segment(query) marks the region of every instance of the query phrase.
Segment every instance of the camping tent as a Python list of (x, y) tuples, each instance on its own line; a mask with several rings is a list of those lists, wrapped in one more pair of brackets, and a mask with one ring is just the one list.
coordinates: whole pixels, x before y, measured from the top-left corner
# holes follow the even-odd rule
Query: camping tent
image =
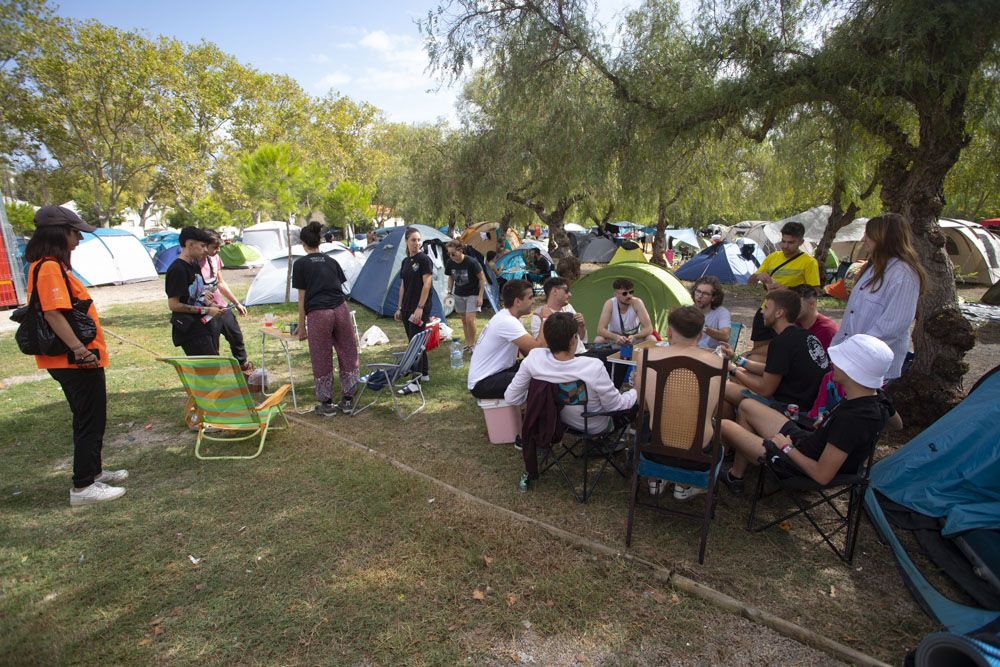
[[(271, 257), (281, 250), (287, 250), (288, 246), (286, 222), (278, 221), (266, 221), (244, 229), (241, 242), (248, 245), (255, 246), (261, 253), (263, 257)], [(299, 243), (300, 228), (292, 224), (290, 231), (292, 245)]]
[[(945, 235), (945, 248), (955, 267), (956, 279), (960, 282), (984, 285), (991, 285), (1000, 279), (1000, 240), (985, 228), (976, 223), (962, 220), (942, 218), (938, 222)], [(867, 253), (859, 240), (853, 244), (850, 255), (852, 261), (867, 259)]]
[(606, 263), (610, 261), (615, 254), (618, 247), (614, 242), (605, 237), (594, 237), (586, 245), (579, 255), (580, 262), (599, 263)]
[(158, 250), (153, 258), (154, 266), (158, 274), (165, 274), (172, 263), (176, 260), (180, 253), (181, 249), (179, 244), (168, 245), (163, 246)]
[[(281, 251), (267, 259), (249, 287), (244, 303), (248, 306), (265, 304), (284, 303), (286, 287), (288, 262), (287, 251)], [(344, 290), (350, 293), (361, 269), (361, 260), (340, 242), (320, 244), (320, 251), (335, 259), (341, 267), (348, 279)], [(297, 244), (292, 247), (293, 260), (307, 254), (301, 244)], [(290, 302), (297, 303), (297, 290), (290, 290)]]
[[(391, 316), (396, 312), (400, 283), (399, 270), (406, 251), (403, 235), (406, 228), (398, 227), (392, 229), (377, 243), (365, 251), (367, 258), (357, 278), (351, 297), (381, 315)], [(410, 225), (420, 231), (424, 244), (424, 249), (430, 257), (434, 265), (431, 299), (432, 315), (443, 318), (452, 311), (443, 305), (447, 289), (447, 277), (444, 272), (444, 244), (451, 240), (448, 236), (431, 227), (423, 225)]]
[(615, 252), (608, 265), (614, 265), (626, 262), (630, 262), (647, 263), (648, 261), (641, 248), (635, 242), (625, 241)]
[(568, 232), (572, 254), (579, 259), (591, 242), (599, 237), (589, 232)]
[(583, 226), (577, 223), (570, 222), (564, 224), (563, 228), (567, 233), (572, 232), (584, 232), (587, 230)]
[[(910, 588), (925, 610), (952, 632), (966, 634), (993, 623), (992, 635), (996, 635), (1000, 616), (1000, 481), (1000, 449), (996, 445), (996, 425), (1000, 417), (1000, 373), (996, 368), (980, 380), (963, 401), (904, 446), (876, 463), (871, 472), (871, 484), (864, 500), (874, 524), (893, 551)], [(919, 543), (931, 560), (977, 603), (979, 607), (958, 603), (938, 592), (923, 575), (889, 524), (901, 529), (913, 530)]]
[(147, 235), (142, 241), (143, 246), (147, 249), (150, 257), (155, 257), (160, 250), (171, 246), (175, 246), (179, 244), (179, 232), (171, 230), (162, 231)]
[(750, 276), (757, 271), (764, 258), (763, 252), (752, 242), (743, 238), (736, 242), (727, 241), (711, 245), (701, 251), (677, 269), (676, 276), (681, 279), (693, 281), (707, 275), (717, 277), (722, 283), (737, 284), (745, 284)]
[(74, 271), (86, 286), (142, 281), (155, 279), (157, 275), (153, 262), (143, 244), (132, 234), (124, 230), (108, 228), (98, 228), (92, 233), (85, 232), (79, 246), (73, 251), (72, 262)]
[[(500, 273), (499, 277), (505, 280), (520, 279), (524, 279), (526, 275), (526, 265), (524, 255), (531, 250), (531, 246), (525, 246), (507, 253), (496, 260), (495, 263)], [(551, 261), (551, 257), (544, 249), (541, 254)]]
[[(479, 222), (465, 229), (459, 238), (463, 244), (471, 245), (485, 257), (489, 251), (497, 251), (497, 234), (500, 226), (498, 222)], [(521, 240), (516, 231), (512, 227), (508, 227), (506, 238), (511, 248), (518, 248), (521, 244)]]
[(605, 302), (613, 296), (613, 282), (619, 278), (627, 278), (635, 284), (635, 295), (642, 299), (648, 310), (655, 329), (660, 332), (666, 332), (668, 312), (677, 305), (692, 305), (692, 299), (685, 287), (668, 271), (658, 266), (646, 263), (627, 262), (602, 268), (583, 277), (573, 284), (573, 304), (576, 310), (584, 316), (590, 336), (595, 335), (601, 312)]
[(263, 256), (256, 247), (237, 242), (223, 245), (219, 248), (219, 253), (222, 263), (225, 268), (233, 268), (256, 267), (262, 266), (264, 262)]

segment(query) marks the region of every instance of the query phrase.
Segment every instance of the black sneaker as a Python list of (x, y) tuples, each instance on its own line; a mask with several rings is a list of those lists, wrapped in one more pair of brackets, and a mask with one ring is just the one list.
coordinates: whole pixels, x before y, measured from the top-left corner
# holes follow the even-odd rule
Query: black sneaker
[(342, 398), (336, 407), (342, 412), (349, 415), (353, 412), (353, 402), (352, 398), (348, 397), (342, 397)]
[(723, 472), (719, 479), (726, 486), (730, 493), (737, 496), (742, 495), (745, 490), (745, 479), (736, 477), (732, 475), (731, 469), (726, 468)]
[(333, 416), (337, 414), (337, 409), (332, 402), (327, 403), (320, 403), (316, 405), (313, 411), (316, 415), (327, 417)]

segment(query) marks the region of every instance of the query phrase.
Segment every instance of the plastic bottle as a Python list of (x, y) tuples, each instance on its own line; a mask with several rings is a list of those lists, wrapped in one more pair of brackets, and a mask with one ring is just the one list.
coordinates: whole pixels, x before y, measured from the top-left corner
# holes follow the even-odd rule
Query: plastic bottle
[(461, 344), (457, 337), (452, 339), (450, 355), (450, 364), (451, 368), (463, 368), (464, 362)]

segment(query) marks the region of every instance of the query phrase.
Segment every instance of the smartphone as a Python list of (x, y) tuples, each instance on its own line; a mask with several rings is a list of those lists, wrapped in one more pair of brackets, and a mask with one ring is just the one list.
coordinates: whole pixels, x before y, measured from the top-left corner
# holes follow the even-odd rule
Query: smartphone
[[(78, 365), (83, 362), (77, 360), (73, 351), (69, 350), (67, 353), (67, 359), (70, 364)], [(100, 360), (100, 353), (99, 349), (87, 349), (94, 355), (96, 359)]]

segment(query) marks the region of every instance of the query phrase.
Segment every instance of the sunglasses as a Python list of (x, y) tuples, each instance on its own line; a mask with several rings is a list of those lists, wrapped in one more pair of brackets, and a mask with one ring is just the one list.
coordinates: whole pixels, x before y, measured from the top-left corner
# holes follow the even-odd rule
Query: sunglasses
[(620, 292), (621, 297), (622, 296), (628, 296), (633, 294), (635, 290), (624, 290)]

